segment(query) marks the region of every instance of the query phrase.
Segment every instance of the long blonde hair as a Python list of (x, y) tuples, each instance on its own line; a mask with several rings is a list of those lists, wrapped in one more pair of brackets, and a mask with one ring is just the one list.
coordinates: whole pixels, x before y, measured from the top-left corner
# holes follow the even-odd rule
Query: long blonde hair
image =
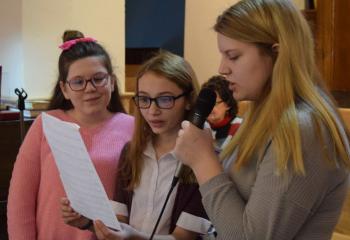
[[(302, 101), (312, 108), (312, 118), (318, 130), (322, 124), (328, 129), (341, 163), (350, 169), (350, 160), (346, 148), (346, 143), (336, 122), (339, 113), (336, 107), (331, 99), (320, 78), (314, 59), (314, 45), (311, 31), (306, 21), (299, 10), (289, 0), (243, 0), (230, 7), (219, 16), (214, 27), (215, 31), (228, 37), (240, 41), (254, 44), (266, 52), (266, 45), (271, 49), (274, 44), (278, 43), (278, 52), (274, 59), (274, 66), (271, 79), (263, 96), (260, 101), (252, 102), (250, 108), (245, 116), (244, 122), (230, 144), (224, 150), (221, 155), (222, 158), (228, 157), (239, 144), (235, 167), (238, 169), (247, 164), (254, 154), (261, 154), (269, 140), (272, 139), (272, 145), (277, 161), (277, 169), (283, 172), (291, 161), (294, 171), (301, 174), (305, 173), (296, 105), (296, 101)], [(327, 152), (329, 161), (335, 166), (337, 159), (331, 159)], [(349, 133), (346, 129), (347, 136), (349, 140)], [(335, 111), (335, 115), (330, 112)]]
[[(174, 83), (185, 92), (189, 93), (185, 96), (192, 109), (199, 90), (199, 85), (194, 72), (190, 64), (181, 57), (166, 51), (163, 51), (145, 62), (138, 72), (136, 79), (137, 80), (136, 87), (136, 94), (138, 91), (138, 81), (146, 73), (150, 72), (163, 77)], [(119, 174), (124, 178), (130, 179), (128, 186), (129, 189), (133, 189), (139, 185), (143, 166), (142, 155), (146, 146), (145, 142), (151, 140), (153, 136), (152, 130), (142, 116), (140, 110), (137, 108), (134, 113), (135, 117), (135, 126), (133, 136), (126, 153), (126, 159), (122, 164)], [(183, 182), (191, 182), (194, 180), (194, 176), (191, 170), (187, 166), (180, 177)], [(187, 110), (185, 118), (188, 117), (189, 112)]]

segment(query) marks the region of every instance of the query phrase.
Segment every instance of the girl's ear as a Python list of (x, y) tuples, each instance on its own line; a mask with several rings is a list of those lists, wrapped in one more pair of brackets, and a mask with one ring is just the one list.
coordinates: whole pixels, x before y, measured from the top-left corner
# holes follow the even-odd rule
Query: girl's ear
[(62, 92), (66, 100), (69, 100), (70, 99), (66, 86), (67, 85), (62, 82), (64, 81), (59, 81), (59, 85)]
[(280, 44), (277, 43), (273, 44), (271, 48), (273, 49), (271, 50), (275, 53), (278, 53), (279, 51), (279, 45)]

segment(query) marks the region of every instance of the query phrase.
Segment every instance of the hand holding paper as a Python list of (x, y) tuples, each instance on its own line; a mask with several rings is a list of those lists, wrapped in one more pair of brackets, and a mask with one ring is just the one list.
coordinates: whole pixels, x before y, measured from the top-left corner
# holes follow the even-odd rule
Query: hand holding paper
[(74, 210), (78, 212), (82, 215), (93, 220), (100, 219), (109, 227), (116, 230), (121, 230), (120, 225), (114, 213), (102, 184), (94, 167), (87, 151), (84, 143), (79, 132), (79, 126), (76, 124), (62, 121), (45, 113), (42, 114), (43, 128), (44, 132), (53, 154), (57, 165), (64, 188)]

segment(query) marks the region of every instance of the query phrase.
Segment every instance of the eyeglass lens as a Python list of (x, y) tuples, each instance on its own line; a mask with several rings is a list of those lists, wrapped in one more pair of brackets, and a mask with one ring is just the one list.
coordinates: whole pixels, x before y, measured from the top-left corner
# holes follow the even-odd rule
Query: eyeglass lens
[(107, 83), (108, 78), (109, 74), (103, 73), (93, 76), (91, 79), (84, 80), (86, 79), (81, 78), (77, 78), (67, 81), (71, 89), (75, 91), (84, 90), (86, 87), (88, 82), (91, 82), (94, 87), (101, 87), (106, 85)]
[(135, 102), (139, 108), (149, 108), (151, 105), (152, 101), (155, 101), (157, 107), (165, 109), (173, 107), (174, 103), (174, 99), (175, 100), (173, 96), (161, 96), (156, 98), (152, 98), (145, 96), (136, 96), (135, 98)]

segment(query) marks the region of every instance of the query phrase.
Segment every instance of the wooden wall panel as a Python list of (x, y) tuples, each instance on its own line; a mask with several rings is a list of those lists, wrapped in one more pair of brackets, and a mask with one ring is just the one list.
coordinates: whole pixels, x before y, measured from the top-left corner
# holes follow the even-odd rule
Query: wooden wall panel
[(333, 68), (334, 54), (333, 49), (334, 39), (333, 41), (334, 33), (334, 1), (325, 0), (327, 1), (322, 0), (317, 2), (316, 16), (317, 20), (316, 19), (317, 24), (316, 29), (316, 58), (317, 64), (322, 75), (328, 87), (332, 90), (333, 86), (332, 84), (333, 78), (333, 72), (334, 72)]
[(350, 0), (335, 0), (334, 3), (334, 54), (334, 77), (332, 83), (332, 90), (343, 91), (350, 91), (350, 19), (349, 15), (350, 11)]
[(125, 91), (128, 92), (134, 92), (136, 88), (136, 77), (138, 70), (139, 69), (141, 65), (135, 64), (126, 64), (125, 67)]

